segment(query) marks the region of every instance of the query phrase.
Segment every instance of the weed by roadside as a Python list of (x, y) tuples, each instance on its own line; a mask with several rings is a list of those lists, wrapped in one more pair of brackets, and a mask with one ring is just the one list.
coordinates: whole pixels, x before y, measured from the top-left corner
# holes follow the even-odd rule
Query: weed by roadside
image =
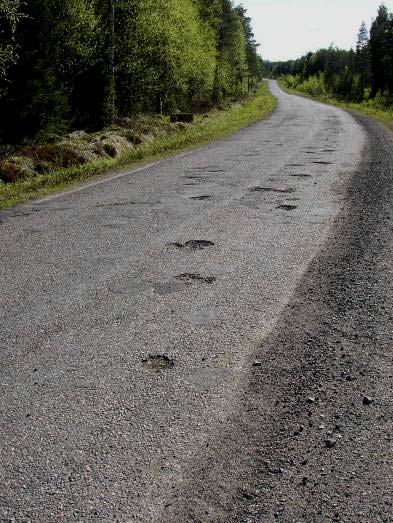
[(282, 80), (278, 81), (281, 88), (290, 94), (295, 94), (307, 98), (319, 101), (358, 113), (379, 121), (383, 123), (393, 130), (393, 107), (384, 107), (373, 100), (366, 101), (358, 103), (352, 102), (344, 102), (326, 94), (313, 95), (300, 90), (288, 87)]
[(32, 146), (5, 157), (0, 162), (0, 208), (9, 207), (17, 203), (58, 191), (74, 183), (127, 166), (131, 168), (143, 162), (158, 158), (168, 154), (197, 146), (232, 133), (265, 117), (273, 111), (277, 102), (269, 91), (268, 86), (264, 83), (254, 94), (241, 103), (235, 104), (228, 110), (214, 110), (202, 116), (197, 116), (194, 123), (190, 124), (179, 123), (171, 124), (168, 118), (143, 116), (132, 119), (125, 119), (114, 126), (98, 133), (72, 133), (57, 143)]

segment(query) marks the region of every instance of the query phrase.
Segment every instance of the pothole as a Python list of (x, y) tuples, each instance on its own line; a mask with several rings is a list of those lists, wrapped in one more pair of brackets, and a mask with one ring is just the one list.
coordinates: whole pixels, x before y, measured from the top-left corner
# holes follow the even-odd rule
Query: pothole
[(263, 187), (257, 186), (250, 189), (251, 192), (267, 192), (286, 193), (293, 193), (295, 189), (291, 188), (281, 188), (267, 187)]
[(214, 243), (208, 240), (192, 240), (185, 242), (184, 244), (177, 242), (173, 242), (166, 245), (178, 248), (187, 248), (193, 250), (201, 250), (208, 247), (213, 246), (214, 246)]
[(184, 273), (179, 275), (178, 276), (177, 274), (176, 279), (183, 281), (186, 285), (190, 285), (194, 282), (200, 282), (208, 284), (212, 284), (216, 281), (216, 277), (210, 276), (205, 277), (197, 273)]
[(224, 170), (217, 167), (211, 167), (207, 166), (209, 167), (197, 167), (189, 169), (188, 172), (192, 175), (199, 175), (221, 173), (225, 172)]
[(115, 207), (120, 206), (135, 205), (136, 202), (134, 201), (128, 201), (126, 202), (112, 202), (99, 204), (95, 204), (94, 207), (97, 208)]
[(204, 166), (200, 166), (191, 168), (191, 170), (203, 170), (201, 171), (210, 170), (219, 170), (220, 168), (220, 166), (216, 165), (206, 165)]
[(211, 199), (211, 195), (201, 195), (199, 196), (195, 196), (190, 198), (190, 199), (195, 200), (202, 200), (200, 201)]
[(278, 206), (277, 209), (281, 209), (286, 210), (288, 211), (297, 209), (297, 206), (295, 205), (286, 204), (282, 204)]
[(199, 250), (212, 246), (214, 246), (214, 243), (210, 241), (206, 240), (190, 240), (183, 245), (186, 247), (195, 250)]
[(142, 360), (143, 365), (150, 370), (155, 371), (159, 371), (173, 368), (175, 364), (175, 361), (164, 354), (157, 354), (155, 355), (150, 355)]
[(204, 177), (200, 175), (188, 175), (184, 177), (187, 179), (193, 180), (199, 183), (207, 182), (208, 180)]
[(156, 205), (160, 203), (159, 201), (140, 201), (128, 200), (130, 201), (118, 202), (112, 202), (93, 205), (96, 208), (118, 207), (126, 206), (141, 205)]

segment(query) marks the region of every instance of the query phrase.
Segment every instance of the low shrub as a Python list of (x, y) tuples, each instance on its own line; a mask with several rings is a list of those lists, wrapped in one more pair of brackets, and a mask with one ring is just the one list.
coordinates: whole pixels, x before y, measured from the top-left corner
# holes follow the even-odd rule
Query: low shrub
[(34, 161), (26, 157), (21, 157), (15, 156), (0, 160), (0, 180), (6, 183), (13, 183), (21, 179), (25, 179), (36, 175)]
[(168, 117), (147, 115), (133, 116), (99, 132), (78, 132), (69, 134), (56, 144), (35, 145), (22, 149), (0, 161), (0, 173), (4, 162), (3, 173), (0, 177), (5, 183), (0, 183), (0, 207), (5, 207), (57, 190), (71, 184), (119, 167), (134, 165), (142, 161), (159, 157), (165, 154), (208, 142), (215, 138), (227, 135), (243, 127), (260, 120), (271, 112), (277, 103), (265, 83), (255, 95), (249, 97), (245, 103), (233, 105), (229, 111), (212, 110), (206, 115), (197, 115), (193, 124), (178, 123), (171, 124)]

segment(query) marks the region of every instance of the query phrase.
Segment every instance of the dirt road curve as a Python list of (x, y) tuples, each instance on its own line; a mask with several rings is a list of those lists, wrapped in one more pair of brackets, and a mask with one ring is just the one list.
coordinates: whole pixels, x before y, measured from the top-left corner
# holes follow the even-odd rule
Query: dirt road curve
[(154, 523), (307, 522), (393, 522), (392, 261), (393, 194), (392, 185), (392, 139), (386, 130), (371, 122), (355, 119), (341, 110), (284, 94), (273, 81), (270, 86), (280, 103), (272, 117), (225, 140), (135, 172), (118, 175), (60, 195), (0, 213), (0, 305), (2, 309), (0, 343), (0, 522), (65, 522), (106, 521)]

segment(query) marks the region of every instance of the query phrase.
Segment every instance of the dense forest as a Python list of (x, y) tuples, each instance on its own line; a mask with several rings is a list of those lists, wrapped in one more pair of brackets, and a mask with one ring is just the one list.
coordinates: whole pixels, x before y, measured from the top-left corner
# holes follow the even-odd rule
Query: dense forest
[(27, 139), (46, 140), (72, 129), (98, 129), (120, 117), (142, 112), (200, 111), (239, 95), (251, 84), (261, 78), (262, 61), (258, 54), (250, 19), (242, 6), (234, 6), (231, 0), (0, 0), (0, 143), (17, 143)]
[(312, 95), (330, 95), (346, 101), (359, 102), (366, 100), (374, 100), (383, 105), (393, 105), (393, 14), (382, 4), (379, 8), (369, 32), (364, 22), (360, 27), (355, 50), (342, 50), (332, 46), (327, 49), (321, 49), (314, 53), (310, 52), (299, 59), (285, 62), (265, 62), (264, 66), (265, 74), (272, 77), (284, 77), (288, 87), (296, 88)]

